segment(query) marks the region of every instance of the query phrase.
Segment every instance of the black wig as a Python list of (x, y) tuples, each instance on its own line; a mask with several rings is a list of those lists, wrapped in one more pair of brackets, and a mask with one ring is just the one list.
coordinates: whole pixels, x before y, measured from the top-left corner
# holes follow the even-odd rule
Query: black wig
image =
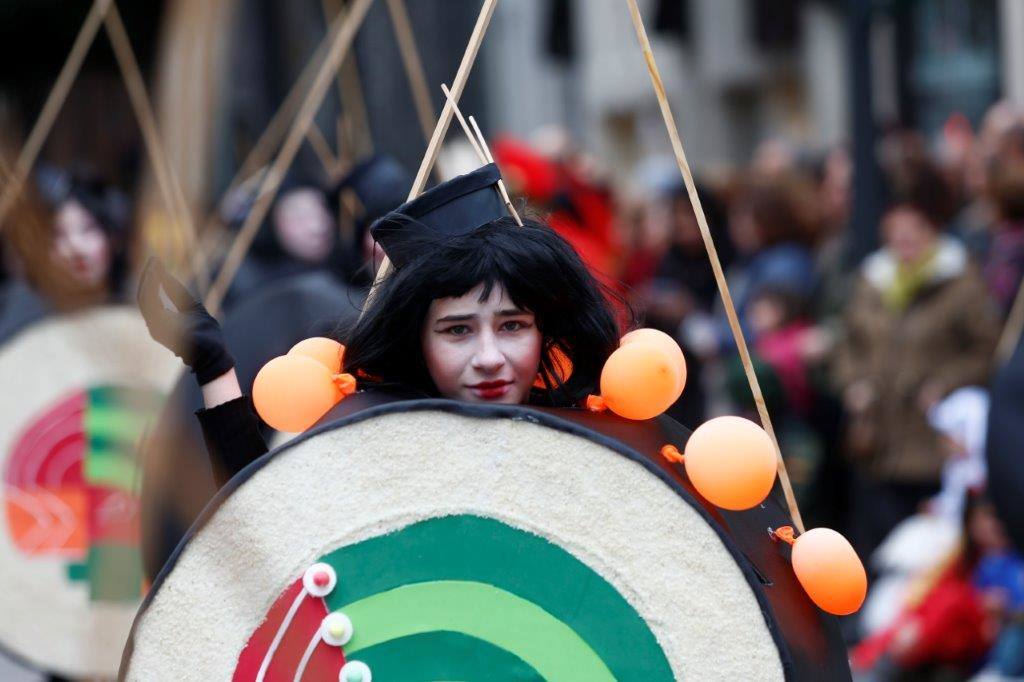
[(36, 174), (37, 187), (40, 197), (54, 215), (65, 202), (74, 201), (87, 211), (106, 235), (110, 245), (111, 261), (106, 283), (110, 293), (117, 297), (123, 294), (122, 289), (127, 278), (131, 206), (127, 196), (118, 189), (104, 181), (92, 168), (84, 165), (77, 165), (68, 169), (46, 166), (41, 167)]
[[(531, 392), (530, 403), (566, 406), (577, 402), (596, 389), (604, 362), (618, 344), (619, 332), (609, 299), (622, 300), (593, 277), (571, 246), (547, 226), (528, 219), (521, 228), (510, 218), (503, 218), (459, 236), (423, 242), (420, 254), (379, 284), (372, 306), (347, 334), (340, 334), (346, 343), (345, 371), (383, 383), (398, 384), (434, 397), (439, 395), (423, 360), (421, 332), (431, 302), (436, 299), (462, 296), (483, 282), (482, 300), (486, 300), (495, 284), (502, 287), (517, 306), (534, 314), (543, 342), (540, 371), (547, 388)], [(572, 372), (563, 384), (554, 363), (555, 347), (571, 361)]]

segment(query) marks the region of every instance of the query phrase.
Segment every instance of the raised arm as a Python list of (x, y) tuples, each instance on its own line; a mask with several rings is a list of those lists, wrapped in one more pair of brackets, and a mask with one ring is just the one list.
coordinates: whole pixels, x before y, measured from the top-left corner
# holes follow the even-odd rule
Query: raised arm
[(167, 271), (159, 260), (151, 259), (143, 272), (138, 293), (138, 304), (152, 337), (181, 358), (194, 374), (202, 392), (205, 408), (197, 413), (218, 485), (222, 484), (250, 462), (268, 450), (259, 431), (259, 423), (248, 398), (243, 395), (234, 368), (234, 360), (227, 348), (219, 323), (187, 289)]

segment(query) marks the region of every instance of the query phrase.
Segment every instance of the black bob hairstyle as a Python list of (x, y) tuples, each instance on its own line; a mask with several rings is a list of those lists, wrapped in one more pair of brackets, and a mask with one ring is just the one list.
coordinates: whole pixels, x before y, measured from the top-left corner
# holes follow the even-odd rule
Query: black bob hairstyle
[[(423, 360), (421, 332), (431, 302), (436, 299), (462, 296), (483, 282), (482, 300), (486, 300), (495, 284), (503, 288), (517, 307), (533, 313), (542, 339), (540, 373), (548, 387), (531, 391), (529, 403), (559, 406), (573, 405), (590, 393), (596, 393), (603, 363), (618, 345), (619, 331), (610, 301), (624, 304), (622, 298), (597, 281), (568, 243), (547, 226), (529, 219), (520, 227), (510, 218), (502, 218), (462, 235), (424, 242), (416, 257), (381, 282), (372, 305), (342, 338), (346, 338), (345, 371), (381, 384), (397, 384), (433, 397), (439, 395)], [(552, 349), (558, 347), (572, 363), (572, 374), (562, 383), (553, 364)]]

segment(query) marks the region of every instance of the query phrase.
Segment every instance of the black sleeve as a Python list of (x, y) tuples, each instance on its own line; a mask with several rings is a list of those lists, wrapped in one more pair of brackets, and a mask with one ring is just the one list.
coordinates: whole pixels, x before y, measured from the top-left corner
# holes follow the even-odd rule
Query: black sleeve
[(259, 422), (248, 396), (240, 397), (208, 409), (200, 409), (196, 413), (202, 428), (204, 438), (218, 488), (220, 487), (247, 465), (269, 450), (259, 430)]

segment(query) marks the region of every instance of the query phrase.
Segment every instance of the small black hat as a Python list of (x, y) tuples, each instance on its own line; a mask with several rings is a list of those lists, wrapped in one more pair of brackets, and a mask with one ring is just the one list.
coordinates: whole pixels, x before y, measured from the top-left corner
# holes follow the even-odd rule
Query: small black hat
[(496, 164), (489, 164), (476, 170), (438, 185), (380, 218), (371, 227), (371, 235), (381, 246), (396, 268), (400, 268), (422, 253), (425, 245), (450, 237), (470, 233), (477, 228), (509, 215), (496, 185), (501, 178)]

